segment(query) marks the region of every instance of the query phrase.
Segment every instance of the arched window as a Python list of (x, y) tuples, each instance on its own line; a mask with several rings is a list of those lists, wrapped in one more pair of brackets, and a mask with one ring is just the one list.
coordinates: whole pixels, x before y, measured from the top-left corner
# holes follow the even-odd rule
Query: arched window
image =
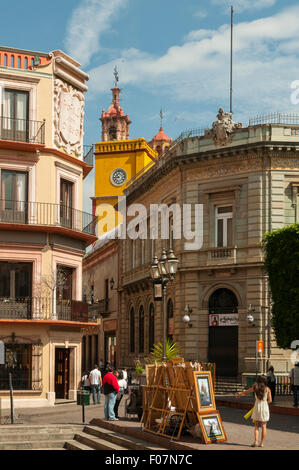
[(144, 310), (143, 306), (140, 306), (139, 313), (139, 353), (144, 353)]
[(155, 319), (154, 315), (155, 315), (154, 305), (155, 304), (151, 303), (149, 309), (149, 351), (150, 353), (152, 349), (154, 344), (155, 336), (154, 337), (155, 330), (154, 332), (155, 326)]
[(173, 340), (174, 319), (173, 312), (173, 303), (171, 299), (169, 299), (167, 305), (167, 338), (171, 340)]
[(219, 289), (214, 292), (211, 296), (209, 300), (209, 314), (234, 313), (238, 313), (238, 302), (236, 297), (234, 293), (228, 289), (222, 288), (224, 289)]
[(130, 313), (130, 352), (133, 353), (135, 352), (135, 315), (134, 308), (131, 308)]
[(111, 126), (109, 129), (109, 140), (117, 140), (117, 130), (115, 126)]

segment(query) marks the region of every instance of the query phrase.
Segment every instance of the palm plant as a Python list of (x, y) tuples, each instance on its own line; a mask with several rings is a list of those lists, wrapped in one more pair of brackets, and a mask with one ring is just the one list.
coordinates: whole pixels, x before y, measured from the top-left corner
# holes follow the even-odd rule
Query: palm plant
[[(166, 359), (169, 363), (170, 362), (174, 359), (181, 358), (181, 351), (178, 345), (168, 338), (166, 341), (165, 346), (165, 353)], [(162, 363), (163, 361), (163, 344), (160, 342), (156, 344), (155, 343), (150, 354), (146, 359), (146, 362), (151, 363)]]

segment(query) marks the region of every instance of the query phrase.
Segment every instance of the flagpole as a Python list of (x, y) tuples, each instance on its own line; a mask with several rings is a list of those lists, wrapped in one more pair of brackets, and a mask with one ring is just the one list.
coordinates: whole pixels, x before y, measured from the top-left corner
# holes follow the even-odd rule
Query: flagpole
[(231, 6), (231, 49), (230, 68), (230, 113), (233, 113), (232, 99), (233, 89), (233, 15), (234, 9), (233, 11), (233, 6)]

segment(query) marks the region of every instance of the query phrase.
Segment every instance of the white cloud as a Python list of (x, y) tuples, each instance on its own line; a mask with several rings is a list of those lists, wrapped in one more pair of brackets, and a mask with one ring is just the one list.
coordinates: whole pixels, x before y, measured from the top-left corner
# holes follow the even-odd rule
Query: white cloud
[(66, 33), (65, 44), (67, 52), (84, 66), (88, 65), (92, 56), (101, 50), (101, 36), (111, 29), (111, 24), (121, 9), (127, 6), (128, 0), (83, 0), (78, 7), (73, 10), (72, 15), (68, 23)]
[[(89, 71), (90, 77), (89, 87), (91, 94), (105, 92), (110, 88), (113, 68), (116, 64), (120, 71), (120, 83), (122, 87), (131, 84), (144, 89), (154, 94), (168, 95), (176, 101), (189, 101), (204, 106), (215, 107), (215, 115), (219, 105), (227, 109), (229, 98), (229, 73), (230, 29), (229, 25), (224, 25), (217, 30), (200, 30), (190, 32), (182, 45), (173, 45), (162, 56), (156, 56), (134, 49), (123, 51), (119, 58)], [(299, 78), (298, 65), (294, 58), (295, 47), (299, 39), (299, 24), (297, 20), (299, 13), (299, 7), (295, 6), (269, 17), (247, 22), (238, 23), (235, 27), (234, 72), (234, 101), (247, 117), (260, 111), (283, 109), (290, 106), (290, 82)]]
[(204, 10), (200, 9), (202, 10), (199, 10), (193, 13), (193, 16), (197, 18), (204, 19), (208, 16), (208, 13)]
[(276, 0), (212, 0), (212, 4), (224, 6), (227, 12), (227, 8), (233, 5), (235, 11), (239, 12), (240, 13), (247, 10), (256, 10), (266, 8), (273, 6), (276, 2)]

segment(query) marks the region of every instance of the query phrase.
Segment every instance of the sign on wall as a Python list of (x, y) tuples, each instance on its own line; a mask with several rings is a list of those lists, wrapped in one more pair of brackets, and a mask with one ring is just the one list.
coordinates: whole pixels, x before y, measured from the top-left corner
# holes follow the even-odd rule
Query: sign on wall
[(238, 326), (239, 322), (239, 317), (237, 313), (230, 313), (226, 314), (210, 314), (209, 317), (209, 326), (213, 327), (214, 326)]

